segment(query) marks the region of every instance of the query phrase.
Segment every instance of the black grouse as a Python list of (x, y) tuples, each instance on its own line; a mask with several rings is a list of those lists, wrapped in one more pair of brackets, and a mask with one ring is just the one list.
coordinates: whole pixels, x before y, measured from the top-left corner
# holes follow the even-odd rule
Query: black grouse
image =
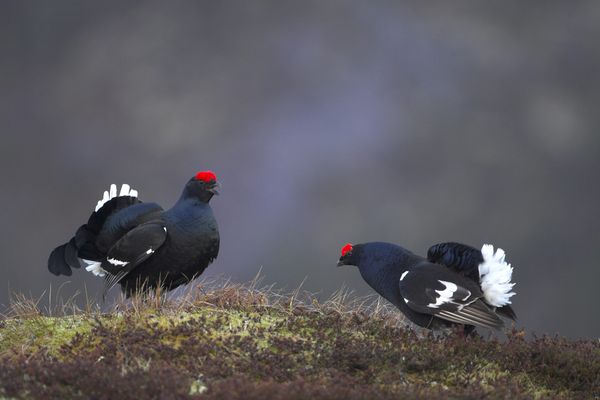
[(357, 245), (346, 244), (343, 249), (337, 266), (348, 265), (357, 266), (364, 280), (380, 295), (400, 309), (411, 321), (420, 326), (431, 329), (439, 329), (455, 324), (465, 325), (465, 331), (470, 333), (474, 326), (499, 329), (505, 325), (499, 315), (515, 320), (516, 316), (510, 305), (510, 299), (515, 293), (510, 291), (515, 283), (511, 283), (512, 267), (505, 262), (505, 252), (499, 248), (494, 252), (493, 245), (484, 245), (481, 251), (469, 246), (457, 243), (441, 243), (431, 247), (426, 258), (417, 255), (397, 245), (381, 242), (371, 242)]
[(105, 293), (118, 283), (127, 295), (140, 290), (160, 287), (170, 290), (188, 282), (201, 274), (218, 255), (220, 240), (218, 226), (209, 203), (219, 186), (216, 176), (212, 171), (200, 171), (187, 182), (179, 199), (171, 209), (165, 211), (157, 203), (145, 203), (138, 199), (138, 192), (125, 183), (118, 194), (116, 185), (112, 185), (99, 202), (87, 223), (81, 226), (69, 241), (53, 250), (48, 259), (48, 269), (53, 274), (70, 276), (73, 268), (84, 266), (86, 270), (105, 279)]

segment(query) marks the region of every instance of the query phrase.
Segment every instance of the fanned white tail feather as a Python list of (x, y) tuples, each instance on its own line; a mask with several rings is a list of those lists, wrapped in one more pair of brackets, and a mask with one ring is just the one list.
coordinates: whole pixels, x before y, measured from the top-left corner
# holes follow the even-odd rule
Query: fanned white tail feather
[(494, 253), (494, 246), (489, 244), (484, 244), (481, 251), (484, 260), (479, 266), (480, 285), (483, 291), (485, 300), (491, 305), (495, 307), (501, 307), (511, 303), (510, 298), (516, 293), (511, 291), (514, 285), (511, 281), (513, 269), (510, 264), (505, 262), (505, 251), (499, 248)]
[(115, 184), (111, 184), (109, 190), (104, 192), (102, 199), (98, 201), (94, 211), (97, 211), (105, 204), (110, 200), (116, 197), (121, 197), (123, 196), (138, 197), (138, 191), (133, 189), (127, 184), (123, 184), (119, 192), (118, 196), (117, 195), (117, 187)]

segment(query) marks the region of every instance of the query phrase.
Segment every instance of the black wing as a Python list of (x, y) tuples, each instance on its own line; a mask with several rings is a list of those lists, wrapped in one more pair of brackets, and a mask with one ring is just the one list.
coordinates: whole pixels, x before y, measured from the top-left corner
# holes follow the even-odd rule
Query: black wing
[(119, 239), (128, 232), (136, 227), (141, 225), (146, 222), (156, 220), (158, 216), (163, 210), (157, 203), (138, 203), (119, 210), (110, 215), (104, 220), (100, 229), (94, 242), (94, 247), (103, 254), (107, 254)]
[(111, 247), (102, 263), (102, 268), (108, 272), (105, 284), (104, 294), (121, 280), (136, 267), (150, 257), (164, 242), (167, 236), (166, 224), (162, 221), (158, 220), (148, 222), (138, 226), (128, 232)]
[[(480, 282), (479, 271), (479, 266), (484, 260), (480, 250), (464, 244), (452, 242), (447, 242), (434, 245), (429, 248), (427, 255), (427, 259), (431, 262), (443, 265), (462, 275), (471, 279), (476, 282)], [(517, 319), (516, 314), (510, 305), (502, 306), (495, 311), (505, 317), (515, 320)]]
[(503, 321), (480, 299), (484, 296), (477, 284), (455, 272), (441, 265), (424, 262), (413, 269), (404, 273), (399, 282), (400, 292), (406, 303), (413, 310), (421, 313), (430, 314), (452, 322), (498, 329), (503, 327)]

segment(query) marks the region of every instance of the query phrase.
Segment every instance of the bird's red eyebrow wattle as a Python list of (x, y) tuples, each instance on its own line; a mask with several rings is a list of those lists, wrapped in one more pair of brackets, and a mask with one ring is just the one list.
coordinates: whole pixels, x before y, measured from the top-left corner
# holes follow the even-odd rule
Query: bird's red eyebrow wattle
[(353, 248), (352, 244), (348, 243), (346, 245), (345, 244), (341, 250), (341, 254), (342, 258), (344, 256), (353, 249)]
[(207, 171), (200, 171), (196, 173), (195, 178), (197, 180), (199, 180), (207, 183), (215, 181), (216, 183), (217, 179), (216, 174), (209, 170)]

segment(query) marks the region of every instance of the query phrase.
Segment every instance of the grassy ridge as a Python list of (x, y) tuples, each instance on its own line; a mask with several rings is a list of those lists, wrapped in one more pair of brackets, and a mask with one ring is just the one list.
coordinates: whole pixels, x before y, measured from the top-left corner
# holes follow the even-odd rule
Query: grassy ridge
[(592, 398), (600, 396), (600, 344), (599, 340), (577, 341), (545, 337), (525, 341), (523, 332), (512, 331), (505, 342), (463, 337), (459, 332), (443, 336), (419, 335), (405, 327), (398, 313), (383, 307), (368, 308), (339, 296), (322, 304), (315, 301), (298, 301), (295, 296), (285, 296), (253, 286), (224, 285), (213, 289), (202, 286), (181, 299), (169, 300), (159, 295), (144, 299), (135, 299), (111, 313), (84, 312), (54, 317), (44, 316), (35, 307), (22, 302), (0, 321), (0, 398), (58, 398), (137, 399), (141, 398), (182, 399), (296, 399), (489, 398), (494, 399), (531, 398)]

